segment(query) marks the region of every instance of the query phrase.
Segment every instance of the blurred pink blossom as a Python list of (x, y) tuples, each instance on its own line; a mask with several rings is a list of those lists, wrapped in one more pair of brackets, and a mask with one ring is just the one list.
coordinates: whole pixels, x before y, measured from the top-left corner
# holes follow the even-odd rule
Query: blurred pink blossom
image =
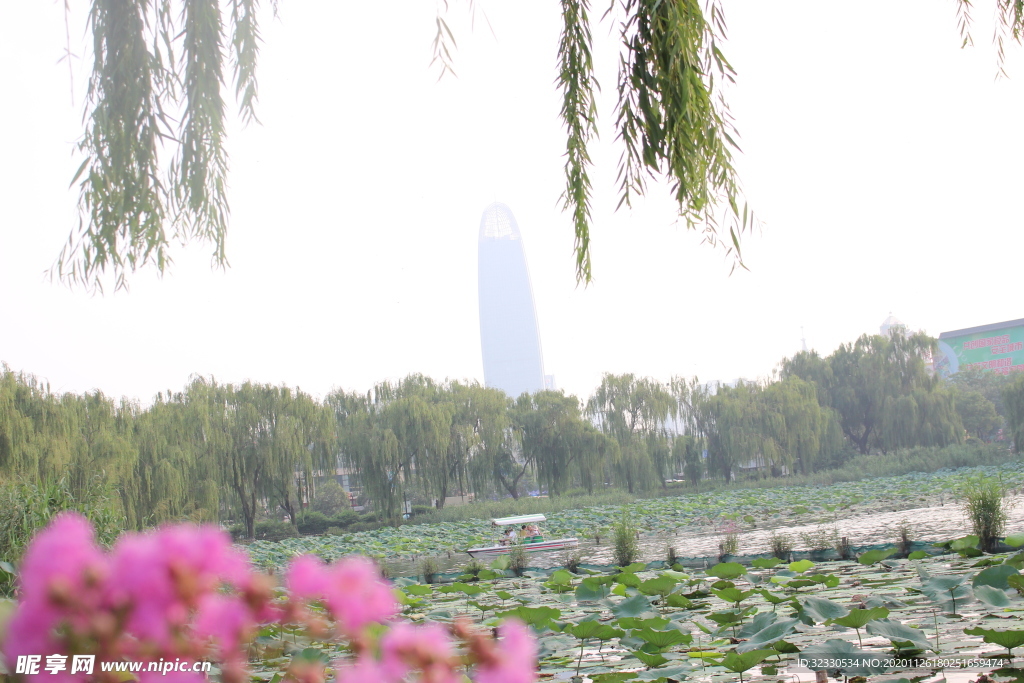
[(478, 683), (532, 683), (536, 676), (536, 643), (527, 626), (517, 620), (508, 620), (497, 628), (501, 637), (488, 660), (481, 663), (476, 669), (474, 679)]

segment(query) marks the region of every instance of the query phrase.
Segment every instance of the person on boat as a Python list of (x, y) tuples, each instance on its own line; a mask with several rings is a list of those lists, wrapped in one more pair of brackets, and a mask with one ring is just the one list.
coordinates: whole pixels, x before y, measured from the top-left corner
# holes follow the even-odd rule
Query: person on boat
[(519, 539), (514, 526), (511, 525), (507, 527), (505, 532), (505, 536), (502, 540), (502, 545), (512, 545)]
[(527, 536), (536, 537), (540, 537), (541, 533), (539, 527), (536, 523), (531, 523), (525, 527)]

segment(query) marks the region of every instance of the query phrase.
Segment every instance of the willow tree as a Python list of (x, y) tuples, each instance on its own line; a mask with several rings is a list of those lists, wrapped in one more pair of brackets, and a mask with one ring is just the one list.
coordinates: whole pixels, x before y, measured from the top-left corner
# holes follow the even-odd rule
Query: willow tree
[(386, 406), (384, 410), (384, 419), (397, 439), (401, 455), (403, 471), (415, 477), (423, 486), (425, 491), (436, 500), (436, 507), (442, 508), (446, 498), (459, 477), (458, 462), (449, 462), (449, 452), (453, 407), (446, 403), (429, 401), (426, 397), (414, 394), (399, 398)]
[(69, 397), (63, 400), (32, 375), (12, 372), (6, 365), (0, 365), (0, 473), (6, 477), (27, 478), (36, 481), (45, 481), (60, 477), (72, 464), (74, 447), (73, 442), (78, 436), (74, 410), (69, 409), (75, 398)]
[(166, 395), (159, 394), (151, 407), (136, 416), (134, 428), (138, 457), (135, 472), (136, 486), (133, 507), (136, 517), (132, 522), (138, 529), (147, 524), (189, 518), (198, 521), (214, 521), (218, 519), (220, 499), (218, 493), (216, 455), (204, 447), (204, 411), (198, 410), (196, 403), (187, 401), (184, 393)]
[(270, 469), (266, 481), (266, 492), (270, 508), (280, 507), (295, 525), (298, 515), (312, 497), (314, 476), (322, 476), (333, 468), (333, 449), (335, 438), (335, 424), (328, 413), (317, 401), (297, 388), (293, 391), (284, 386), (275, 392), (274, 418), (272, 423)]
[(1024, 452), (1024, 375), (1018, 375), (1003, 388), (1002, 395), (1005, 407), (1009, 429), (1013, 440), (1015, 453)]
[(407, 464), (404, 459), (397, 437), (375, 410), (368, 406), (366, 411), (351, 413), (345, 423), (340, 435), (345, 463), (359, 473), (365, 490), (382, 520), (393, 520), (398, 518), (404, 496), (404, 486)]
[(499, 389), (473, 385), (467, 388), (468, 404), (463, 412), (456, 413), (456, 421), (472, 425), (475, 443), (467, 462), (467, 472), (471, 486), (478, 495), (485, 495), (494, 492), (511, 495), (516, 499), (519, 495), (518, 483), (525, 469), (521, 465), (521, 432), (513, 426), (513, 419), (510, 409), (511, 399)]
[(606, 374), (597, 390), (588, 402), (587, 411), (602, 432), (616, 439), (620, 448), (620, 458), (612, 464), (617, 479), (624, 482), (631, 493), (638, 489), (648, 489), (651, 484), (659, 481), (663, 485), (667, 472), (667, 458), (662, 457), (656, 462), (650, 454), (655, 448), (663, 455), (672, 451), (661, 446), (668, 438), (667, 422), (676, 410), (676, 402), (669, 390), (651, 378), (638, 378), (631, 374), (618, 375)]
[(532, 395), (523, 394), (517, 401), (513, 415), (514, 423), (521, 434), (523, 458), (523, 474), (528, 463), (536, 470), (538, 484), (553, 496), (557, 496), (578, 482), (583, 483), (584, 478), (589, 480), (589, 488), (593, 487), (596, 451), (604, 446), (603, 442), (594, 440), (594, 429), (584, 421), (579, 400), (574, 396), (567, 396), (559, 391), (542, 391)]
[(820, 403), (835, 410), (845, 437), (863, 454), (874, 448), (886, 450), (921, 445), (943, 445), (960, 442), (963, 430), (952, 395), (927, 370), (924, 358), (933, 348), (934, 340), (922, 334), (906, 335), (898, 332), (890, 335), (864, 335), (851, 344), (844, 344), (824, 360), (804, 351), (783, 363), (783, 377), (798, 377), (815, 384)]

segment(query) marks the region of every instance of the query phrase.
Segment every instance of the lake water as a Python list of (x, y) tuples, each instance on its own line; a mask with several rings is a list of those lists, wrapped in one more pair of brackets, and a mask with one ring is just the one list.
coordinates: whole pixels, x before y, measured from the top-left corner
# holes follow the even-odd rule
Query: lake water
[[(923, 507), (901, 507), (890, 502), (887, 506), (865, 506), (837, 512), (814, 512), (801, 516), (801, 523), (788, 520), (779, 525), (745, 529), (738, 533), (738, 555), (751, 555), (767, 553), (769, 536), (774, 532), (791, 536), (794, 550), (808, 550), (801, 538), (806, 535), (833, 534), (847, 538), (851, 546), (858, 546), (896, 543), (899, 527), (905, 522), (910, 530), (910, 540), (936, 542), (964, 536), (972, 531), (959, 505), (936, 498)], [(658, 533), (640, 534), (641, 561), (665, 560), (668, 547), (673, 547), (679, 557), (717, 557), (722, 536), (713, 527), (681, 526), (675, 534)], [(599, 545), (590, 540), (581, 541), (578, 551), (584, 563), (600, 565), (613, 564), (613, 547), (610, 539), (601, 538)], [(1007, 499), (1010, 505), (1007, 533), (1024, 531), (1024, 496), (1016, 495)], [(537, 567), (556, 567), (564, 564), (565, 551), (530, 554), (529, 565)], [(469, 562), (470, 557), (462, 552), (435, 558), (442, 572), (457, 572)], [(386, 562), (392, 576), (414, 576), (418, 574), (418, 561), (407, 560)]]

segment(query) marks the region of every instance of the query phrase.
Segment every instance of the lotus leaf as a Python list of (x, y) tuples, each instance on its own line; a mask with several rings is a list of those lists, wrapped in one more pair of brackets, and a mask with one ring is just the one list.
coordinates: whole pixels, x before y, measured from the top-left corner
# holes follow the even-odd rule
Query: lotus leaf
[(614, 579), (616, 583), (621, 584), (625, 586), (636, 587), (640, 585), (642, 581), (635, 573), (629, 572), (623, 572), (615, 575)]
[(595, 683), (621, 683), (624, 681), (636, 678), (637, 674), (636, 672), (616, 672), (612, 673), (604, 673), (592, 675), (591, 680)]
[(638, 637), (662, 651), (679, 644), (690, 644), (694, 638), (689, 634), (685, 634), (676, 629), (662, 630), (655, 630), (648, 628), (633, 631), (633, 636)]
[(772, 648), (778, 652), (784, 654), (792, 654), (799, 653), (801, 650), (794, 645), (784, 640), (779, 640), (772, 644)]
[(648, 653), (641, 650), (635, 650), (630, 653), (639, 660), (649, 669), (660, 666), (671, 661), (659, 653)]
[(778, 621), (765, 627), (750, 637), (746, 642), (740, 643), (737, 647), (737, 652), (743, 653), (763, 647), (769, 646), (793, 632), (799, 621), (798, 619), (786, 619)]
[(648, 598), (642, 595), (638, 595), (619, 602), (611, 608), (612, 613), (618, 617), (636, 617), (651, 611), (651, 604)]
[(567, 633), (579, 639), (584, 640), (597, 637), (597, 635), (603, 628), (615, 630), (609, 625), (603, 624), (595, 619), (585, 619), (575, 624), (567, 624), (562, 630), (563, 633)]
[(677, 581), (670, 577), (661, 574), (661, 576), (641, 582), (637, 587), (640, 592), (646, 595), (655, 595), (664, 596), (672, 592), (677, 585)]
[(774, 605), (791, 600), (792, 598), (788, 596), (778, 595), (772, 593), (764, 589), (763, 589), (758, 592), (763, 596), (765, 600)]
[(674, 680), (676, 681), (684, 679), (686, 675), (692, 672), (693, 668), (689, 666), (679, 664), (669, 667), (659, 668), (641, 672), (636, 675), (636, 680), (650, 681), (655, 682), (663, 680)]
[(969, 586), (963, 585), (968, 577), (964, 576), (944, 576), (932, 577), (923, 583), (922, 592), (943, 609), (949, 608), (955, 613), (957, 604), (964, 604), (972, 600), (972, 592)]
[(752, 565), (760, 569), (770, 569), (777, 566), (783, 562), (776, 557), (760, 557), (750, 562)]
[(725, 610), (708, 614), (707, 618), (715, 622), (720, 626), (729, 626), (741, 623), (746, 616), (757, 611), (757, 607), (751, 607), (744, 610), (737, 611), (735, 610)]
[(575, 594), (577, 600), (586, 601), (592, 601), (601, 599), (607, 596), (609, 591), (607, 587), (600, 582), (592, 581), (593, 577), (589, 577), (582, 580), (576, 589)]
[(1012, 649), (1016, 648), (1024, 644), (1024, 630), (994, 630), (977, 627), (975, 628), (964, 629), (964, 634), (971, 635), (981, 636), (984, 642), (990, 643), (1004, 647), (1012, 654)]
[(788, 565), (790, 571), (798, 573), (803, 573), (815, 566), (815, 563), (805, 559), (793, 562)]
[(988, 585), (974, 586), (973, 592), (975, 598), (992, 607), (1001, 608), (1010, 605), (1010, 601), (1005, 591)]
[(976, 575), (972, 582), (972, 586), (976, 588), (979, 586), (989, 586), (1003, 590), (1010, 589), (1007, 579), (1013, 575), (1019, 575), (1020, 573), (1017, 569), (1009, 565), (1003, 564), (998, 564), (984, 569)]
[[(801, 659), (807, 658), (807, 666), (813, 670), (837, 670), (847, 676), (852, 674), (868, 676), (883, 673), (887, 669), (876, 662), (881, 658), (879, 653), (867, 651), (858, 648), (848, 641), (840, 639), (830, 639), (822, 643), (803, 649)], [(828, 661), (837, 659), (844, 660), (850, 663), (846, 666), (838, 667), (818, 665), (814, 660)]]
[(1024, 533), (1011, 534), (1002, 540), (1007, 545), (1016, 548), (1024, 545)]
[(871, 565), (881, 561), (891, 556), (896, 552), (896, 548), (885, 549), (878, 549), (870, 550), (860, 555), (858, 559), (858, 562), (864, 565)]
[(765, 628), (776, 621), (779, 616), (774, 612), (760, 612), (755, 614), (752, 620), (741, 628), (737, 634), (738, 638), (748, 638), (759, 631)]
[(561, 616), (561, 611), (554, 608), (545, 606), (529, 607), (521, 605), (513, 609), (498, 613), (495, 617), (502, 618), (516, 618), (531, 626), (541, 630), (548, 628), (553, 621)]
[(734, 603), (738, 603), (754, 594), (753, 590), (742, 591), (734, 587), (731, 587), (720, 590), (711, 590), (715, 595), (726, 602)]
[(909, 627), (897, 620), (891, 619), (877, 619), (867, 624), (867, 632), (872, 635), (884, 637), (890, 640), (897, 650), (908, 649), (933, 649), (923, 631)]
[(758, 664), (768, 657), (776, 654), (776, 651), (769, 649), (759, 649), (743, 652), (728, 652), (718, 664), (729, 670), (741, 674)]
[(717, 564), (707, 570), (707, 575), (727, 580), (738, 578), (746, 573), (746, 568), (741, 564), (733, 562), (726, 562)]
[(869, 622), (873, 620), (886, 618), (889, 614), (889, 610), (884, 607), (877, 607), (868, 609), (853, 609), (845, 616), (837, 618), (831, 620), (831, 622), (850, 628), (858, 629), (863, 627)]
[(678, 593), (673, 593), (665, 596), (665, 601), (668, 606), (677, 608), (688, 609), (692, 608), (694, 604), (690, 599)]
[(847, 616), (850, 611), (844, 606), (825, 598), (813, 597), (808, 597), (801, 600), (802, 611), (817, 622), (821, 623)]
[(670, 623), (670, 619), (659, 617), (646, 618), (630, 617), (624, 617), (615, 621), (621, 628), (632, 629), (641, 629), (648, 628), (656, 630), (664, 629)]

